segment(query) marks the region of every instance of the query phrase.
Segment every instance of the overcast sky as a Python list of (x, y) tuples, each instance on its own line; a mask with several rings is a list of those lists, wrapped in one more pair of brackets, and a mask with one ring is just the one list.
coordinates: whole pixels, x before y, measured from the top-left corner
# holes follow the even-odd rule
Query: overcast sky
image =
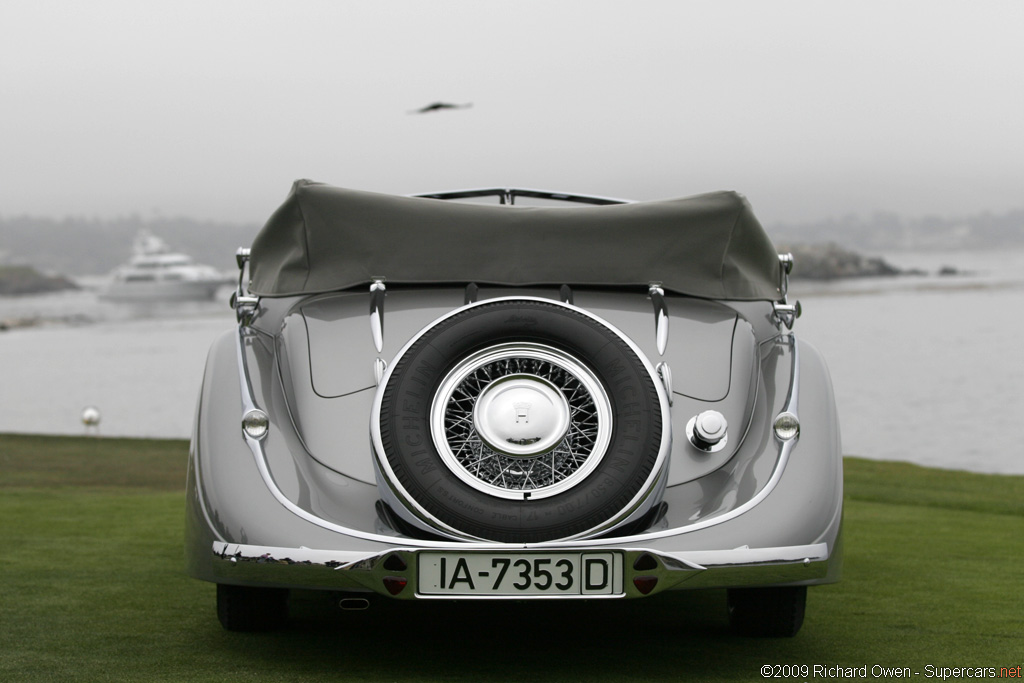
[[(484, 186), (522, 186), (650, 200), (731, 188), (746, 193), (764, 222), (797, 221), (883, 210), (914, 216), (1024, 208), (1024, 1), (816, 1), (548, 1), (290, 2), (0, 0), (0, 215), (177, 216), (261, 223), (283, 198), (296, 177), (367, 190), (406, 193)], [(414, 115), (406, 112), (438, 100), (474, 105), (469, 109)]]

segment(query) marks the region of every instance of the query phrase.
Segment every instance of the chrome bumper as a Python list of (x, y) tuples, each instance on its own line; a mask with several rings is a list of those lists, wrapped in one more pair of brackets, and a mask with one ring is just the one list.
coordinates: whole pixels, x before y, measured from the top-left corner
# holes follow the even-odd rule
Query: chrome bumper
[[(354, 592), (372, 592), (399, 599), (434, 599), (438, 596), (421, 595), (418, 588), (418, 561), (420, 552), (440, 550), (434, 546), (428, 549), (397, 545), (385, 551), (368, 555), (364, 552), (272, 547), (218, 542), (212, 543), (213, 571), (217, 582), (245, 585), (295, 587)], [(588, 547), (587, 551), (602, 551), (623, 554), (624, 595), (614, 597), (637, 598), (669, 590), (686, 590), (704, 588), (827, 583), (830, 553), (826, 543), (808, 545), (773, 548), (692, 551), (673, 553), (630, 547)], [(462, 543), (441, 550), (455, 553), (490, 552), (539, 552), (536, 546), (528, 549), (517, 546), (471, 548)], [(514, 599), (549, 598), (570, 599), (577, 596), (550, 596), (522, 595)], [(542, 551), (578, 551), (579, 547), (554, 548), (549, 546)]]

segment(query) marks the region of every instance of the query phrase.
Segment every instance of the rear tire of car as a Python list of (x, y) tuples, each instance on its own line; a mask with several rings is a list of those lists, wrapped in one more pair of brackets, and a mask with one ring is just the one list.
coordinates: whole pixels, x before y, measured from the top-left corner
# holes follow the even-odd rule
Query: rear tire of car
[(217, 584), (217, 616), (225, 630), (247, 632), (274, 630), (284, 625), (288, 618), (288, 590), (280, 588), (264, 588), (221, 584)]
[(730, 627), (735, 634), (752, 637), (793, 637), (799, 632), (804, 620), (806, 604), (806, 586), (792, 587), (760, 588), (743, 588), (729, 589), (727, 593)]
[[(405, 494), (395, 507), (417, 505), (421, 513), (401, 515), (414, 525), (425, 517), (440, 522), (434, 527), (497, 542), (536, 542), (590, 535), (639, 517), (656, 504), (665, 465), (662, 402), (649, 369), (622, 337), (593, 317), (558, 303), (533, 300), (499, 300), (473, 306), (439, 322), (413, 342), (394, 365), (380, 397), (379, 422), (380, 438), (390, 477)], [(519, 409), (525, 422), (561, 421), (559, 428), (519, 442), (501, 431), (520, 421)], [(475, 410), (503, 391), (495, 386), (507, 381), (522, 384), (521, 396), (482, 416)], [(565, 405), (544, 413), (552, 403)]]

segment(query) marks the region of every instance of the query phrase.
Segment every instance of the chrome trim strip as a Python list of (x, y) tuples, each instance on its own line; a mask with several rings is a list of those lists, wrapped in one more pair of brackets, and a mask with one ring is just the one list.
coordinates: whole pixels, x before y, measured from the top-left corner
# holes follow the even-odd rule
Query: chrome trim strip
[[(827, 542), (796, 546), (761, 548), (742, 547), (724, 550), (678, 551), (653, 550), (642, 547), (612, 545), (606, 542), (604, 546), (609, 552), (627, 552), (646, 553), (659, 557), (669, 557), (689, 569), (701, 571), (718, 567), (732, 567), (744, 565), (827, 560), (829, 554)], [(330, 550), (301, 547), (295, 548), (244, 544), (216, 541), (212, 542), (212, 550), (219, 557), (268, 562), (287, 561), (297, 564), (328, 565), (337, 570), (345, 570), (357, 565), (366, 565), (393, 552), (414, 553), (423, 549), (419, 544), (412, 546), (395, 543), (401, 539), (388, 537), (393, 546), (381, 551)], [(472, 552), (478, 550), (495, 550), (462, 543), (448, 543), (432, 547), (431, 550), (458, 552)], [(507, 544), (500, 546), (511, 552), (529, 547), (525, 545)], [(558, 544), (547, 544), (546, 550), (559, 550)]]
[(655, 319), (655, 326), (657, 347), (659, 354), (663, 356), (667, 347), (669, 332), (669, 316), (663, 290), (659, 283), (651, 283), (649, 289), (649, 297), (652, 301), (654, 307)]
[[(253, 456), (258, 471), (271, 494), (287, 510), (303, 520), (325, 529), (356, 538), (377, 542), (394, 543), (394, 537), (357, 530), (330, 522), (299, 507), (284, 495), (274, 480), (269, 470), (264, 449), (265, 439), (254, 439), (243, 432), (242, 435)], [(237, 352), (238, 368), (241, 384), (242, 416), (253, 409), (259, 409), (253, 395), (249, 378), (245, 347), (246, 336), (255, 336), (254, 332), (239, 325)], [(443, 542), (422, 540), (416, 542), (423, 547), (446, 547)], [(275, 428), (272, 422), (270, 428)]]
[(726, 550), (662, 552), (682, 562), (706, 569), (720, 567), (733, 567), (742, 565), (793, 562), (819, 561), (828, 559), (829, 553), (827, 542), (800, 546), (765, 548), (754, 548), (744, 547)]
[[(252, 453), (256, 467), (273, 497), (290, 512), (305, 521), (330, 531), (365, 540), (392, 545), (396, 542), (394, 537), (350, 528), (321, 518), (299, 507), (286, 497), (276, 484), (268, 468), (264, 451), (264, 439), (253, 439), (243, 433), (243, 438)], [(750, 511), (772, 492), (781, 478), (793, 447), (799, 438), (780, 443), (780, 453), (771, 477), (764, 487), (748, 502), (727, 513), (682, 527), (642, 533), (615, 539), (617, 543), (643, 543), (646, 539), (663, 538), (689, 533), (726, 522)], [(582, 539), (574, 538), (527, 544), (510, 544), (481, 541), (454, 546), (463, 549), (469, 548), (482, 550), (516, 548), (587, 547), (607, 545), (607, 539)], [(238, 333), (237, 356), (242, 408), (240, 415), (258, 407), (253, 396), (246, 359), (245, 338), (256, 333), (239, 324)], [(799, 364), (796, 337), (791, 333), (776, 338), (774, 343), (787, 343), (791, 346), (792, 374), (785, 409), (798, 415)], [(415, 539), (416, 548), (452, 548), (451, 542)], [(609, 324), (608, 328), (620, 335), (638, 356), (650, 372), (654, 372), (647, 360), (631, 340)], [(400, 357), (419, 336), (434, 325), (467, 307), (452, 312), (427, 326), (407, 343), (395, 358)], [(375, 462), (382, 460), (376, 454), (383, 451), (378, 430), (371, 429)], [(669, 453), (671, 442), (670, 429), (663, 429), (661, 457)], [(381, 391), (377, 392), (371, 420), (376, 424), (379, 420)], [(668, 404), (661, 382), (654, 382), (664, 407)], [(639, 508), (645, 496), (638, 495), (638, 499), (631, 502), (631, 507)], [(570, 307), (591, 318), (597, 318), (585, 310)], [(386, 382), (396, 363), (392, 363), (385, 377)], [(451, 535), (452, 540), (466, 540), (463, 536)], [(527, 297), (508, 297), (508, 299), (531, 299)], [(600, 533), (608, 529), (600, 529), (589, 533)], [(550, 303), (551, 299), (534, 299)], [(630, 515), (625, 521), (631, 521), (634, 516)]]
[(799, 392), (799, 374), (798, 347), (796, 337), (792, 332), (779, 338), (779, 342), (785, 341), (791, 346), (792, 361), (791, 378), (790, 385), (788, 389), (787, 396), (782, 412), (789, 412), (798, 416)]
[(382, 554), (377, 552), (313, 549), (306, 547), (293, 548), (232, 543), (215, 540), (212, 545), (213, 552), (218, 558), (233, 561), (257, 561), (286, 562), (325, 566), (334, 569), (345, 569), (355, 564), (374, 559)]
[(378, 278), (373, 280), (370, 286), (370, 324), (373, 342), (377, 352), (380, 353), (383, 347), (383, 333), (384, 299), (386, 295), (386, 289), (383, 278)]
[[(696, 522), (683, 527), (644, 533), (615, 540), (625, 543), (639, 542), (646, 538), (663, 538), (696, 531), (726, 522), (750, 511), (768, 496), (778, 484), (786, 468), (792, 450), (800, 437), (796, 438), (780, 443), (779, 455), (774, 469), (768, 481), (760, 491), (744, 504), (724, 514)], [(791, 333), (777, 338), (776, 342), (789, 344), (791, 348), (791, 380), (784, 409), (798, 416), (799, 389), (799, 364), (796, 337)], [(600, 540), (594, 541), (582, 541), (583, 544), (599, 544)]]
[[(394, 599), (525, 600), (597, 598), (637, 599), (645, 597), (634, 585), (632, 579), (641, 576), (657, 578), (658, 591), (728, 586), (732, 587), (797, 583), (821, 583), (827, 578), (830, 555), (827, 543), (782, 547), (692, 551), (657, 551), (641, 546), (606, 545), (588, 550), (613, 552), (622, 558), (623, 593), (612, 596), (548, 595), (428, 595), (419, 592), (419, 553), (424, 547), (397, 544), (393, 542), (382, 550), (369, 552), (262, 546), (214, 541), (211, 545), (214, 573), (220, 578), (237, 581), (258, 581), (264, 584), (372, 591)], [(406, 590), (394, 597), (387, 592), (384, 579), (396, 575), (408, 581)], [(490, 549), (462, 544), (450, 544), (442, 548), (429, 548), (463, 555)], [(641, 570), (634, 569), (634, 562), (645, 554), (655, 561), (652, 567)], [(540, 552), (572, 552), (580, 549), (567, 546), (548, 546)], [(401, 559), (402, 568), (387, 569), (386, 560), (395, 556)], [(514, 546), (503, 546), (498, 552), (515, 554), (521, 549)]]
[(387, 365), (386, 361), (378, 357), (374, 361), (373, 365), (375, 381), (375, 385), (378, 386), (386, 371)]
[(663, 384), (668, 397), (669, 405), (673, 406), (673, 385), (671, 368), (667, 362), (662, 361), (658, 363), (655, 369)]

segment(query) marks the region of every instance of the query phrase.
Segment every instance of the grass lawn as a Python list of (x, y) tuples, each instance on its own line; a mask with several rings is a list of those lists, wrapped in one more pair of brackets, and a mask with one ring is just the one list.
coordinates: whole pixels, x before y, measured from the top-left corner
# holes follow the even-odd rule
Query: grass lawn
[[(727, 633), (724, 591), (684, 593), (619, 603), (425, 605), (388, 602), (365, 612), (334, 612), (312, 599), (297, 605), (297, 617), (284, 632), (240, 635), (222, 630), (214, 613), (214, 587), (185, 577), (182, 567), (185, 442), (169, 441), (0, 435), (0, 579), (0, 681), (108, 680), (227, 681), (299, 680), (436, 681), (650, 681), (654, 680), (755, 681), (764, 664), (868, 666), (867, 678), (882, 677), (872, 666), (908, 667), (923, 680), (933, 667), (1014, 667), (1024, 664), (1024, 477), (979, 475), (850, 458), (846, 459), (846, 571), (840, 584), (810, 589), (805, 627), (795, 639), (739, 639)], [(814, 674), (790, 680), (827, 680)]]

